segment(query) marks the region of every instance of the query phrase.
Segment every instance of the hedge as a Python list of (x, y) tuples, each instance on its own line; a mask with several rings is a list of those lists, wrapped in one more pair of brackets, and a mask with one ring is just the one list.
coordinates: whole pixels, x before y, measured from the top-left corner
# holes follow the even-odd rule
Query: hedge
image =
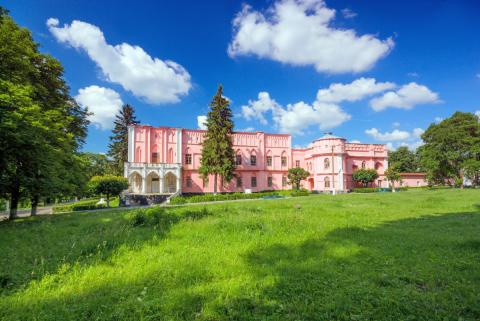
[[(82, 200), (77, 202), (72, 203), (55, 205), (53, 208), (53, 213), (68, 212), (77, 211), (92, 210), (104, 208), (107, 206), (103, 205), (96, 205), (99, 201), (98, 197), (93, 199)], [(118, 197), (116, 198), (112, 198), (110, 201), (110, 206), (112, 207), (116, 207), (115, 203), (118, 203)]]
[(222, 201), (229, 200), (246, 199), (269, 198), (273, 198), (285, 196), (290, 196), (294, 197), (299, 196), (306, 196), (310, 194), (310, 192), (306, 190), (301, 190), (297, 191), (291, 190), (283, 190), (279, 191), (269, 191), (250, 193), (250, 194), (235, 192), (235, 193), (211, 194), (202, 194), (187, 196), (177, 196), (170, 199), (170, 204), (176, 205), (180, 204), (193, 203), (205, 202)]
[[(392, 191), (391, 188), (384, 188), (372, 187), (369, 187), (365, 188), (356, 188), (352, 189), (352, 192), (357, 193), (367, 193), (386, 192), (390, 192)], [(396, 187), (395, 190), (398, 191), (404, 191), (408, 190), (408, 187), (404, 186), (405, 187)]]

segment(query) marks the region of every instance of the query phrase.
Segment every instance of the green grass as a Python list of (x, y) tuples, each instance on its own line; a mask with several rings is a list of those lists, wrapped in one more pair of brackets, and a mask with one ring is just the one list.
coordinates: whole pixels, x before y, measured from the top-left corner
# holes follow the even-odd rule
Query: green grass
[(399, 193), (320, 195), (287, 199), (241, 202), (141, 211), (103, 211), (87, 213), (74, 213), (24, 219), (0, 224), (0, 320), (344, 320), (480, 320), (480, 190), (418, 190)]

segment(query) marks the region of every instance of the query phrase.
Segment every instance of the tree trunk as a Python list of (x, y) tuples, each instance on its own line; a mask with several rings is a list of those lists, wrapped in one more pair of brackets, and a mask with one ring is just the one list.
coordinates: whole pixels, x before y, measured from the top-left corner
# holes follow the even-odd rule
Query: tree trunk
[(20, 193), (18, 184), (12, 191), (10, 201), (10, 206), (9, 219), (15, 219), (17, 216), (17, 211)]
[(392, 181), (392, 192), (396, 192), (395, 187), (395, 181)]
[(106, 198), (107, 208), (110, 207), (109, 202), (109, 194), (106, 194)]
[(36, 195), (32, 197), (31, 202), (31, 216), (35, 216), (37, 213), (37, 209), (39, 201), (39, 197), (40, 196)]
[(217, 173), (215, 173), (214, 176), (214, 195), (217, 194)]

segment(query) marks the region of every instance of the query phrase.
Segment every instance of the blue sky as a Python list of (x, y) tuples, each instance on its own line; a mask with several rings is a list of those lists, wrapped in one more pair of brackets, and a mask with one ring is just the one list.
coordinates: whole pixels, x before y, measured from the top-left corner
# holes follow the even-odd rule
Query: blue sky
[(2, 2), (19, 24), (32, 30), (34, 38), (41, 44), (41, 50), (59, 59), (65, 68), (65, 77), (76, 100), (96, 111), (84, 150), (106, 153), (113, 115), (122, 102), (133, 105), (141, 122), (148, 125), (198, 128), (198, 116), (207, 114), (209, 102), (219, 83), (223, 84), (225, 95), (231, 100), (236, 128), (292, 133), (294, 145), (305, 146), (328, 130), (348, 139), (369, 143), (387, 143), (394, 147), (407, 145), (413, 148), (421, 143), (418, 135), (432, 123), (457, 111), (480, 112), (480, 39), (477, 34), (480, 29), (480, 3), (475, 1), (352, 1), (289, 0), (275, 1), (141, 1), (120, 3), (116, 1), (6, 1)]

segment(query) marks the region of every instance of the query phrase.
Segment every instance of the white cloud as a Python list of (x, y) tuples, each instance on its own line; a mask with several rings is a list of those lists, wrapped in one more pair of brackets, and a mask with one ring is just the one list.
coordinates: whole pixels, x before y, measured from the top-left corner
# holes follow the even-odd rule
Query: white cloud
[(237, 131), (242, 132), (253, 132), (256, 130), (252, 127), (248, 127), (246, 128), (240, 129)]
[(442, 117), (435, 117), (434, 119), (435, 123), (439, 123), (444, 120), (443, 119)]
[(242, 115), (245, 119), (249, 120), (256, 119), (261, 123), (265, 125), (267, 121), (264, 116), (266, 112), (275, 110), (282, 107), (278, 104), (275, 100), (271, 99), (268, 92), (259, 92), (257, 100), (249, 100), (248, 105), (242, 106)]
[(415, 138), (420, 138), (421, 136), (424, 132), (424, 130), (420, 128), (415, 128), (412, 132), (412, 137)]
[(197, 123), (198, 129), (205, 130), (207, 129), (206, 123), (207, 119), (207, 116), (205, 115), (201, 115), (197, 116)]
[(178, 102), (181, 96), (187, 94), (191, 87), (190, 75), (181, 65), (175, 62), (152, 57), (140, 47), (124, 43), (113, 46), (107, 43), (103, 33), (97, 26), (81, 21), (74, 20), (70, 25), (66, 24), (62, 27), (58, 27), (59, 21), (55, 18), (47, 19), (47, 25), (50, 31), (59, 42), (67, 44), (75, 48), (84, 50), (87, 54), (98, 66), (107, 80), (111, 82), (120, 84), (125, 89), (152, 104)]
[(79, 105), (88, 107), (89, 111), (94, 114), (88, 117), (90, 121), (99, 128), (105, 130), (113, 128), (113, 122), (117, 113), (123, 104), (119, 94), (115, 90), (94, 85), (79, 90), (75, 99)]
[(475, 112), (475, 115), (480, 118), (480, 110), (479, 110)]
[(376, 111), (380, 111), (390, 107), (405, 109), (410, 109), (417, 105), (426, 104), (435, 104), (441, 102), (437, 93), (431, 91), (430, 89), (423, 85), (419, 85), (412, 81), (411, 83), (404, 85), (396, 91), (390, 91), (379, 97), (374, 98), (369, 102), (372, 109)]
[(252, 55), (294, 65), (313, 65), (318, 72), (339, 73), (367, 71), (380, 59), (388, 54), (394, 45), (393, 39), (381, 40), (372, 35), (357, 35), (354, 29), (341, 29), (331, 26), (335, 16), (335, 10), (327, 8), (323, 0), (279, 0), (264, 13), (254, 10), (248, 5), (244, 5), (242, 11), (238, 13), (233, 22), (234, 36), (228, 48), (228, 52), (231, 57), (246, 55)]
[(372, 78), (364, 78), (362, 77), (348, 84), (335, 83), (330, 85), (328, 88), (319, 90), (317, 94), (317, 100), (322, 102), (335, 103), (346, 101), (355, 102), (371, 95), (383, 92), (386, 90), (394, 88), (396, 84), (389, 82), (376, 82), (376, 80)]
[(344, 18), (349, 19), (356, 17), (358, 14), (349, 8), (345, 8), (341, 10), (341, 12)]
[(365, 132), (366, 134), (372, 137), (376, 140), (381, 141), (397, 141), (404, 140), (410, 138), (410, 133), (406, 131), (403, 131), (396, 129), (391, 132), (388, 132), (382, 133), (376, 128), (366, 129)]
[(400, 127), (400, 123), (399, 122), (395, 122), (391, 125), (396, 128)]
[(414, 78), (419, 77), (419, 74), (417, 72), (410, 72), (406, 74), (411, 77), (416, 77)]
[(350, 141), (350, 143), (361, 143), (361, 141), (357, 140), (354, 140)]
[(284, 107), (271, 98), (268, 92), (259, 92), (257, 100), (249, 100), (248, 105), (242, 106), (242, 114), (245, 119), (249, 120), (256, 119), (263, 124), (268, 123), (265, 117), (266, 113), (271, 112), (273, 122), (279, 131), (294, 134), (303, 134), (304, 130), (311, 126), (316, 125), (321, 129), (327, 129), (335, 127), (350, 119), (352, 117), (342, 110), (339, 105), (315, 101), (311, 104), (300, 102), (288, 105)]

